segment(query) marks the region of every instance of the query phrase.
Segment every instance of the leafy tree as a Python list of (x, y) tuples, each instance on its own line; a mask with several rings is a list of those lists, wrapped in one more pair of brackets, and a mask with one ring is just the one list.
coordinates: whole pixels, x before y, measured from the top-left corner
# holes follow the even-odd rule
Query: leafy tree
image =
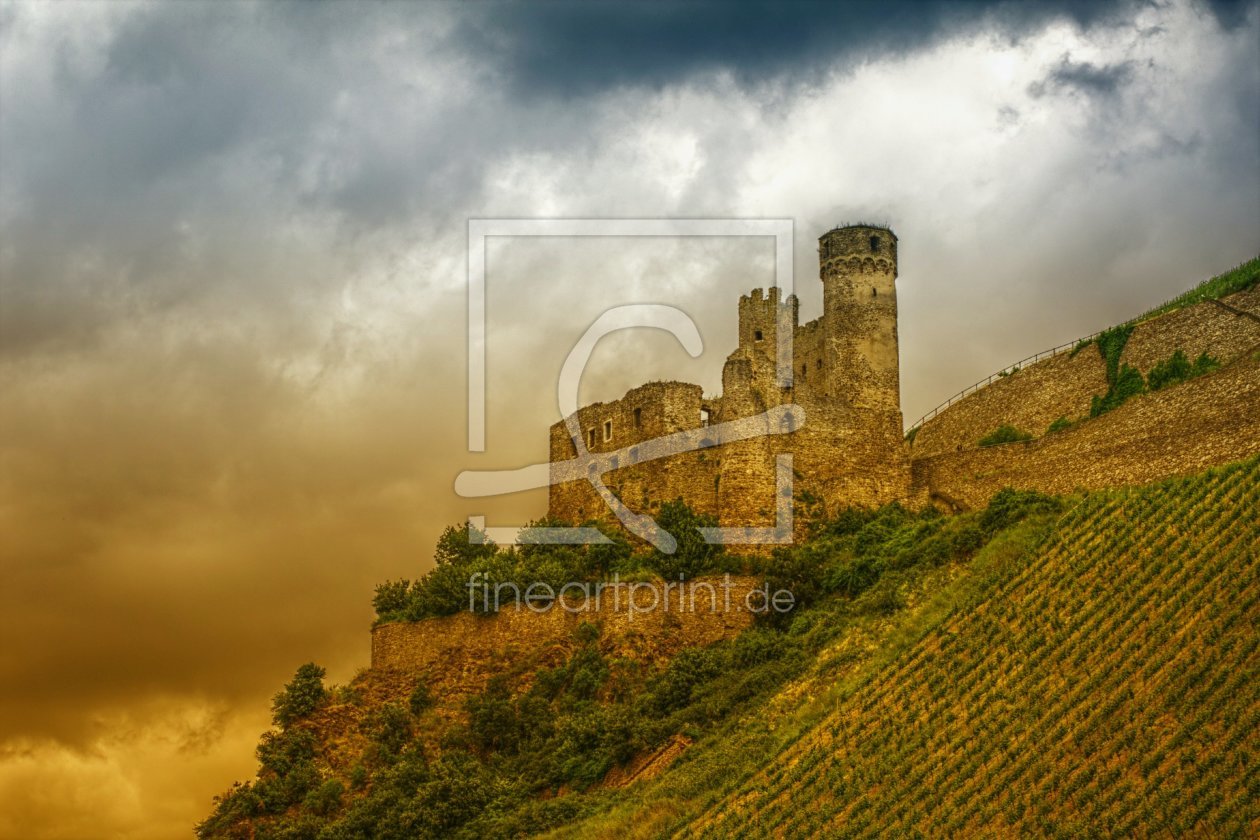
[(680, 575), (687, 580), (713, 568), (721, 553), (721, 546), (707, 543), (698, 528), (718, 526), (715, 517), (696, 513), (680, 499), (662, 505), (656, 520), (660, 527), (675, 537), (677, 544), (676, 551), (672, 555), (653, 550), (647, 564), (665, 580), (677, 580)]
[(397, 581), (385, 581), (376, 587), (372, 604), (379, 619), (384, 619), (403, 615), (410, 605), (412, 593), (412, 582), (403, 578)]
[(444, 530), (435, 547), (434, 558), (437, 566), (465, 566), (478, 559), (491, 556), (497, 551), (497, 547), (484, 533), (465, 522), (461, 525), (449, 526)]
[(328, 779), (308, 793), (302, 803), (304, 810), (317, 815), (326, 816), (336, 812), (341, 806), (342, 798), (345, 789), (341, 782), (335, 779)]
[(495, 750), (510, 753), (515, 752), (520, 740), (520, 729), (510, 691), (505, 679), (501, 676), (491, 678), (484, 693), (469, 698), (465, 705), (469, 718), (469, 731), (476, 745), (485, 750)]
[(272, 703), (273, 722), (285, 729), (293, 722), (310, 714), (323, 702), (327, 695), (323, 682), (325, 669), (313, 663), (306, 663), (298, 668), (293, 680), (274, 696)]
[(387, 703), (368, 718), (365, 724), (372, 741), (378, 746), (381, 756), (387, 760), (395, 758), (412, 739), (411, 718), (407, 710), (397, 703)]

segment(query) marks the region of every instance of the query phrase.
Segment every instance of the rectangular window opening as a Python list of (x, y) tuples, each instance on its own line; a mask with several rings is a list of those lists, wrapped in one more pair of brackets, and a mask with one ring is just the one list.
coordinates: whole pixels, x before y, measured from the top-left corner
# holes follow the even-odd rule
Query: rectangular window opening
[(605, 421), (603, 425), (603, 440), (606, 442), (612, 440), (612, 425), (611, 421)]

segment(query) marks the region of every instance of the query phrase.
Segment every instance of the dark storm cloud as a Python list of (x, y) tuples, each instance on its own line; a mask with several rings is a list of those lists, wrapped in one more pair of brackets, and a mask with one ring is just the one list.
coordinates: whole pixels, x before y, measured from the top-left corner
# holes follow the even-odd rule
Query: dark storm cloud
[(1135, 3), (1105, 4), (1075, 0), (1041, 0), (1037, 2), (970, 0), (959, 2), (895, 0), (882, 3), (834, 3), (809, 0), (730, 2), (711, 0), (671, 3), (574, 2), (514, 3), (481, 8), (484, 13), (464, 22), (461, 34), (470, 47), (500, 63), (521, 94), (586, 94), (621, 85), (660, 85), (674, 83), (694, 73), (728, 70), (744, 83), (782, 76), (810, 76), (842, 62), (906, 52), (984, 21), (1000, 33), (1016, 38), (1057, 18), (1085, 27), (1127, 18)]
[[(973, 3), (811, 4), (170, 4), (0, 5), (0, 534), (0, 684), (16, 687), (0, 699), (0, 829), (23, 801), (50, 827), (34, 838), (109, 834), (96, 803), (118, 800), (149, 822), (170, 797), (158, 785), (185, 757), (152, 754), (138, 801), (96, 787), (76, 756), (98, 747), (106, 711), (144, 720), (152, 703), (229, 705), (266, 714), (268, 697), (300, 662), (315, 658), (342, 679), (365, 661), (372, 583), (423, 572), (440, 528), (471, 512), (449, 489), (464, 453), (465, 220), (470, 217), (755, 216), (796, 218), (798, 278), (810, 279), (816, 231), (849, 217), (882, 216), (903, 236), (901, 371), (908, 418), (1012, 359), (1117, 321), (1256, 250), (1260, 68), (1244, 5)], [(589, 321), (641, 276), (691, 291), (686, 310), (733, 331), (735, 294), (766, 282), (740, 274), (752, 258), (715, 245), (723, 259), (627, 256), (593, 247), (570, 262), (517, 245), (504, 251), (490, 298), (491, 376), (514, 380), (488, 426), (498, 467), (545, 455), (545, 429), (557, 409), (545, 366), (563, 362), (569, 327)], [(605, 381), (621, 389), (658, 373), (696, 380), (673, 342), (649, 352), (637, 338), (601, 352)], [(150, 836), (169, 837), (206, 811), (209, 795), (252, 767), (253, 727), (220, 747), (239, 765), (184, 775), (198, 799)], [(43, 778), (3, 750), (33, 738), (68, 746), (65, 790), (97, 798), (48, 797)], [(483, 511), (493, 522), (521, 522), (541, 513), (546, 494)], [(39, 803), (73, 801), (81, 829)], [(705, 330), (718, 365), (734, 339)]]

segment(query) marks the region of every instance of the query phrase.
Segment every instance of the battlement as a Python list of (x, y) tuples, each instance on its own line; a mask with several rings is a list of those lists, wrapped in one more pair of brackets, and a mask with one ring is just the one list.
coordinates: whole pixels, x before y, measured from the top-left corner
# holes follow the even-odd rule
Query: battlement
[(771, 287), (766, 295), (761, 288), (754, 289), (750, 294), (740, 296), (738, 308), (739, 344), (741, 348), (760, 349), (770, 357), (774, 357), (778, 331), (782, 326), (795, 330), (799, 321), (799, 301), (795, 294), (789, 295), (784, 301), (779, 287)]

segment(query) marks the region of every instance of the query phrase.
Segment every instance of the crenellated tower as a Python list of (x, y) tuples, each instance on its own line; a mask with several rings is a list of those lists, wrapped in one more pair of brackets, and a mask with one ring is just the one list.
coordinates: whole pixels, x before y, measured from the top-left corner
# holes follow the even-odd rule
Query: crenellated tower
[(840, 404), (856, 409), (896, 414), (896, 428), (900, 431), (899, 382), (896, 287), (897, 269), (897, 236), (887, 227), (855, 225), (832, 229), (819, 239), (820, 277), (824, 287), (824, 366), (827, 372), (826, 395)]

